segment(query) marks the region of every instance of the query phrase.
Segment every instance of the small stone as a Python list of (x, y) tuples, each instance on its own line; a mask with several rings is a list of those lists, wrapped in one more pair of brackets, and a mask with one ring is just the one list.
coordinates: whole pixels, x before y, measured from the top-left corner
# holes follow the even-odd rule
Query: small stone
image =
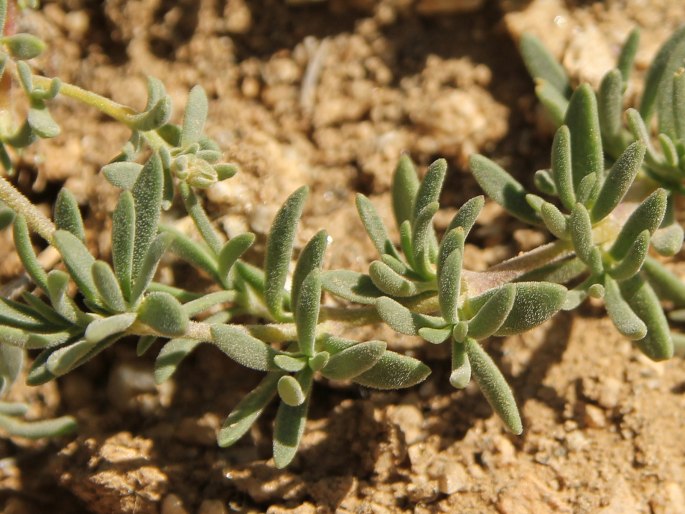
[(592, 428), (602, 428), (606, 426), (606, 418), (604, 413), (602, 409), (594, 405), (586, 404), (584, 407), (583, 416), (583, 420), (586, 426)]
[(685, 496), (682, 489), (678, 483), (674, 482), (668, 482), (650, 501), (650, 506), (654, 514), (685, 514)]
[(188, 512), (184, 506), (182, 501), (177, 495), (173, 494), (169, 494), (163, 499), (161, 506), (161, 514), (188, 514)]
[(576, 452), (580, 451), (587, 446), (588, 442), (581, 431), (576, 430), (567, 434), (565, 438), (566, 444), (567, 449), (571, 452)]
[(639, 512), (642, 510), (640, 504), (633, 495), (629, 486), (623, 478), (619, 478), (617, 485), (615, 485), (611, 499), (608, 505), (597, 512), (599, 514), (621, 514)]
[(202, 502), (198, 511), (198, 514), (228, 514), (228, 509), (221, 500), (215, 500), (207, 499)]
[(107, 387), (107, 395), (109, 400), (118, 410), (123, 411), (138, 409), (149, 410), (154, 402), (153, 398), (157, 390), (152, 368), (136, 362), (119, 362), (111, 372)]
[(621, 382), (613, 378), (607, 378), (602, 381), (599, 391), (598, 402), (603, 408), (612, 409), (619, 405), (622, 385)]
[(219, 419), (215, 414), (208, 413), (200, 418), (183, 418), (179, 424), (175, 432), (175, 437), (179, 440), (186, 443), (195, 445), (212, 447), (216, 445), (216, 437), (220, 424)]
[(468, 487), (468, 475), (464, 466), (457, 462), (442, 458), (435, 461), (427, 470), (428, 476), (434, 479), (437, 479), (438, 489), (441, 493), (449, 495), (457, 492), (466, 490)]
[(424, 420), (423, 415), (420, 409), (413, 405), (399, 405), (388, 409), (388, 419), (399, 427), (405, 437), (406, 444), (411, 445), (419, 441), (422, 437), (422, 429)]

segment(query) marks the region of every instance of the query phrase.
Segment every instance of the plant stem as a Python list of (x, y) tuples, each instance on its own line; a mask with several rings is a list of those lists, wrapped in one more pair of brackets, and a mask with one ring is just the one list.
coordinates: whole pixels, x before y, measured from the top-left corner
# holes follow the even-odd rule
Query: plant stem
[(0, 175), (0, 199), (11, 209), (17, 214), (24, 216), (30, 228), (41, 236), (46, 242), (51, 243), (56, 228), (54, 224), (35, 206), (7, 180)]

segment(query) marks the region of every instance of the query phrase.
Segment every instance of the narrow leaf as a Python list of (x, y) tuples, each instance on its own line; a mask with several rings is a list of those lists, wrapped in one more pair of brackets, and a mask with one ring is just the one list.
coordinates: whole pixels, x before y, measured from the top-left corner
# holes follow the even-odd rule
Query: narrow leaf
[(200, 341), (186, 338), (175, 338), (166, 343), (162, 348), (155, 361), (154, 371), (155, 383), (161, 384), (170, 378), (175, 372), (180, 364), (200, 343)]
[(56, 377), (62, 376), (72, 370), (80, 364), (82, 360), (93, 348), (94, 344), (90, 342), (82, 340), (58, 349), (51, 353), (46, 362), (47, 370)]
[(230, 271), (235, 263), (252, 245), (257, 237), (251, 233), (244, 233), (230, 239), (222, 248), (218, 256), (218, 275), (224, 284), (228, 284)]
[(621, 294), (618, 283), (609, 276), (605, 276), (605, 296), (604, 300), (608, 315), (620, 333), (632, 340), (639, 340), (644, 338), (647, 334), (647, 327), (643, 321), (638, 317), (625, 300)]
[(615, 279), (620, 281), (630, 278), (640, 271), (649, 251), (650, 235), (649, 230), (644, 230), (637, 238), (624, 258), (612, 268), (609, 270), (609, 274)]
[(167, 293), (159, 292), (152, 292), (147, 295), (137, 310), (138, 320), (165, 336), (179, 336), (186, 332), (189, 322), (188, 318), (179, 302), (174, 297)]
[(479, 195), (465, 202), (451, 221), (445, 233), (447, 234), (457, 227), (463, 228), (464, 232), (464, 238), (466, 238), (473, 227), (484, 205), (485, 200), (483, 195)]
[(229, 447), (243, 437), (275, 396), (277, 384), (281, 376), (279, 372), (272, 372), (267, 374), (257, 387), (244, 396), (228, 416), (218, 434), (218, 443), (220, 447)]
[(471, 156), (469, 163), (476, 180), (487, 195), (500, 205), (512, 215), (525, 222), (532, 224), (538, 224), (537, 214), (526, 201), (526, 191), (522, 185), (503, 169), (492, 161), (478, 154)]
[(150, 243), (140, 267), (133, 283), (130, 301), (132, 305), (135, 304), (148, 288), (155, 274), (160, 261), (166, 251), (175, 239), (175, 235), (171, 233), (166, 232), (156, 236)]
[(246, 331), (231, 325), (216, 324), (211, 326), (212, 341), (210, 341), (232, 359), (242, 365), (251, 369), (255, 369), (261, 371), (268, 371), (273, 369), (277, 369), (273, 363), (273, 359), (277, 352), (272, 347), (260, 340), (250, 335)]
[(273, 454), (276, 468), (281, 469), (287, 466), (293, 459), (299, 446), (305, 428), (307, 413), (309, 405), (309, 397), (300, 405), (293, 407), (282, 402), (279, 406), (276, 416), (274, 427)]
[(507, 319), (513, 308), (516, 297), (516, 287), (512, 284), (507, 284), (496, 291), (480, 309), (468, 323), (468, 336), (474, 339), (478, 340), (486, 338), (496, 333)]
[(655, 231), (651, 241), (654, 248), (660, 255), (669, 257), (677, 254), (681, 249), (683, 245), (684, 232), (682, 226), (676, 222)]
[(457, 341), (452, 341), (452, 352), (451, 367), (452, 369), (449, 380), (452, 386), (458, 389), (463, 389), (470, 383), (471, 377), (471, 367), (465, 344)]
[(414, 204), (412, 220), (412, 225), (423, 210), (429, 205), (435, 202), (438, 202), (447, 170), (447, 163), (445, 159), (438, 159), (430, 165), (419, 187)]
[(429, 367), (424, 364), (419, 360), (392, 352), (386, 351), (372, 368), (365, 372), (353, 378), (353, 381), (363, 386), (371, 388), (385, 390), (411, 387), (425, 380), (431, 371)]
[(648, 330), (647, 335), (642, 339), (636, 341), (637, 345), (644, 354), (651, 359), (656, 361), (670, 359), (673, 355), (673, 344), (670, 334), (670, 329), (665, 315), (657, 297), (650, 285), (639, 274), (621, 283), (620, 286), (622, 295), (635, 313), (645, 324)]
[(620, 144), (620, 137), (622, 129), (623, 99), (624, 84), (621, 73), (617, 68), (608, 72), (604, 77), (601, 83), (598, 95), (598, 108), (601, 131), (606, 145), (613, 148)]
[(592, 221), (598, 221), (602, 219), (612, 212), (615, 207), (619, 204), (632, 184), (642, 164), (646, 148), (639, 142), (634, 142), (621, 154), (612, 167), (605, 180), (594, 205), (591, 212)]
[(123, 295), (126, 300), (130, 299), (131, 294), (133, 258), (135, 235), (135, 220), (136, 216), (133, 196), (130, 192), (126, 191), (121, 194), (116, 208), (113, 214), (112, 241), (112, 256), (114, 271), (120, 285)]
[(394, 330), (401, 333), (409, 335), (418, 335), (418, 330), (423, 327), (436, 328), (444, 328), (445, 322), (440, 318), (430, 316), (412, 312), (406, 307), (395, 301), (390, 298), (383, 297), (376, 300), (376, 308), (381, 318)]
[(91, 274), (91, 269), (95, 261), (94, 257), (90, 254), (88, 250), (78, 238), (69, 232), (62, 230), (57, 230), (53, 235), (54, 244), (62, 256), (64, 262), (71, 276), (77, 284), (80, 291), (92, 302), (98, 303), (99, 296)]
[(587, 175), (594, 173), (603, 174), (603, 164), (604, 160), (596, 99), (594, 92), (588, 84), (583, 84), (574, 91), (567, 111), (565, 123), (569, 128), (571, 139), (571, 155), (572, 171), (574, 187), (578, 188), (582, 179)]
[(356, 199), (356, 205), (359, 216), (370, 239), (380, 255), (389, 254), (398, 259), (399, 256), (392, 242), (391, 242), (384, 224), (370, 200), (365, 196), (361, 194), (357, 194)]
[(132, 189), (132, 193), (134, 201), (135, 222), (134, 241), (132, 265), (132, 276), (137, 277), (144, 262), (149, 248), (157, 233), (160, 216), (163, 190), (163, 173), (159, 155), (155, 153), (146, 162)]
[(568, 219), (568, 227), (576, 254), (582, 260), (590, 266), (593, 262), (592, 252), (594, 248), (591, 219), (587, 210), (582, 204), (577, 203)]
[(284, 288), (291, 257), (297, 227), (308, 191), (307, 187), (303, 186), (294, 192), (286, 201), (276, 215), (268, 235), (266, 246), (265, 266), (266, 284), (265, 297), (266, 305), (271, 313), (277, 320), (285, 318), (283, 308)]
[(370, 341), (359, 343), (331, 356), (327, 364), (322, 370), (322, 374), (327, 378), (335, 380), (349, 380), (372, 368), (380, 359), (386, 350), (387, 344), (382, 341)]
[(54, 216), (56, 228), (68, 231), (85, 243), (85, 232), (83, 222), (79, 208), (75, 198), (68, 190), (63, 188), (59, 192), (55, 203)]
[(15, 247), (26, 272), (30, 276), (34, 283), (47, 292), (47, 275), (43, 268), (39, 263), (31, 242), (30, 235), (25, 218), (21, 215), (17, 215), (13, 227), (13, 234)]
[(291, 309), (296, 312), (301, 289), (305, 278), (315, 269), (320, 269), (323, 264), (324, 256), (328, 242), (328, 235), (325, 230), (321, 230), (306, 244), (299, 256), (293, 274), (291, 292)]
[(432, 287), (427, 283), (418, 283), (407, 279), (397, 273), (381, 261), (373, 261), (369, 268), (369, 274), (374, 285), (380, 290), (389, 295), (397, 297), (409, 297), (414, 296)]
[(556, 126), (561, 126), (564, 122), (569, 102), (568, 98), (551, 85), (548, 81), (541, 79), (535, 79), (535, 95), (544, 107), (552, 123)]
[(321, 294), (321, 282), (320, 271), (315, 268), (305, 277), (300, 288), (295, 315), (295, 320), (297, 328), (299, 348), (302, 353), (310, 358), (314, 353), (314, 345), (320, 308)]
[(461, 249), (455, 249), (447, 258), (441, 270), (438, 280), (438, 294), (440, 310), (444, 319), (449, 323), (453, 324), (459, 321), (458, 311), (459, 299), (461, 284), (461, 272), (463, 255)]
[(685, 283), (676, 275), (665, 267), (658, 261), (648, 256), (643, 266), (647, 278), (659, 297), (672, 301), (676, 307), (680, 308), (685, 307)]
[(95, 320), (89, 324), (85, 332), (85, 338), (88, 343), (96, 343), (115, 334), (123, 332), (131, 326), (136, 319), (136, 313), (125, 313)]
[(576, 203), (576, 198), (574, 190), (572, 161), (571, 140), (571, 135), (568, 127), (565, 125), (558, 129), (555, 135), (552, 148), (552, 172), (557, 192), (562, 203), (566, 209), (572, 210)]
[(198, 85), (191, 89), (188, 98), (185, 109), (181, 134), (181, 146), (186, 147), (199, 141), (206, 121), (208, 110), (208, 104), (207, 97), (202, 87)]
[(466, 339), (466, 350), (471, 367), (473, 375), (487, 401), (512, 433), (518, 435), (522, 433), (523, 428), (519, 412), (512, 392), (503, 375), (489, 356), (474, 339)]
[(427, 341), (433, 344), (441, 344), (447, 340), (452, 334), (452, 327), (438, 328), (423, 327), (418, 330), (418, 335)]
[(414, 253), (414, 261), (416, 265), (416, 271), (429, 280), (435, 274), (431, 268), (430, 258), (431, 238), (435, 236), (432, 224), (433, 217), (438, 210), (439, 206), (438, 202), (432, 202), (419, 212), (414, 220), (412, 245)]
[(106, 307), (112, 311), (117, 312), (124, 312), (127, 308), (120, 286), (113, 271), (107, 263), (102, 261), (96, 261), (93, 265), (91, 271), (96, 288)]
[(567, 222), (566, 218), (556, 206), (548, 202), (544, 202), (541, 207), (540, 211), (540, 215), (547, 229), (556, 237), (560, 239), (567, 239), (569, 235), (567, 228)]
[(411, 221), (413, 218), (414, 206), (416, 197), (419, 187), (419, 180), (413, 163), (408, 155), (402, 155), (395, 170), (392, 185), (392, 200), (393, 210), (398, 229), (404, 221)]
[(322, 288), (334, 295), (353, 302), (368, 305), (373, 305), (376, 299), (384, 295), (373, 283), (369, 276), (356, 272), (348, 270), (336, 270), (322, 272)]
[(652, 234), (656, 231), (661, 224), (665, 214), (667, 206), (667, 192), (663, 189), (657, 189), (638, 206), (625, 223), (610, 250), (611, 256), (618, 260), (623, 259), (641, 232), (647, 230)]
[(640, 35), (639, 29), (635, 28), (630, 33), (623, 45), (617, 62), (617, 67), (621, 74), (624, 85), (627, 84), (637, 51), (639, 45)]

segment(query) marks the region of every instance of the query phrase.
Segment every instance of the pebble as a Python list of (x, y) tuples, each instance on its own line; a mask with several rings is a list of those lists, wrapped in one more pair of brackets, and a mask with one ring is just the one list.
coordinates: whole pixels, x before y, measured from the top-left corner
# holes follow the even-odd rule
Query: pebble
[(658, 494), (654, 498), (650, 500), (650, 506), (654, 514), (685, 514), (685, 496), (682, 489), (678, 483), (674, 482), (667, 482)]
[(163, 514), (188, 514), (188, 510), (184, 506), (182, 500), (176, 494), (170, 494), (166, 496), (162, 502), (160, 513)]
[(593, 428), (601, 428), (605, 427), (607, 423), (605, 415), (602, 409), (594, 405), (586, 404), (583, 410), (583, 420), (586, 426)]
[(388, 409), (388, 416), (389, 420), (399, 426), (405, 437), (406, 444), (411, 445), (419, 441), (422, 437), (422, 429), (424, 421), (422, 412), (419, 408), (413, 405), (399, 405)]
[(429, 477), (437, 480), (438, 490), (444, 494), (450, 495), (460, 491), (465, 491), (468, 487), (468, 473), (462, 464), (444, 458), (437, 460), (428, 468), (427, 473)]
[(612, 409), (619, 405), (622, 385), (619, 380), (610, 377), (603, 380), (599, 390), (598, 403), (603, 407), (607, 409)]
[(120, 412), (138, 407), (144, 407), (146, 402), (139, 405), (139, 395), (146, 393), (153, 393), (157, 391), (152, 368), (149, 366), (143, 367), (139, 364), (131, 362), (119, 362), (110, 373), (107, 389), (107, 395), (109, 400)]
[(207, 499), (202, 502), (198, 511), (198, 514), (228, 514), (228, 509), (221, 500), (215, 500)]

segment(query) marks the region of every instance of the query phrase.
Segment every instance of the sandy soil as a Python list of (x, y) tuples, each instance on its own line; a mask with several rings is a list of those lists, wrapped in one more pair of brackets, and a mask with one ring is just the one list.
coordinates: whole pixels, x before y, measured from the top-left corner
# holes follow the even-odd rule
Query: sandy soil
[[(389, 394), (317, 383), (301, 451), (290, 469), (277, 471), (269, 459), (272, 408), (241, 443), (226, 451), (215, 447), (215, 434), (224, 417), (259, 376), (232, 365), (213, 348), (203, 348), (188, 359), (172, 382), (156, 388), (152, 379), (152, 359), (136, 359), (133, 343), (123, 343), (57, 383), (35, 389), (16, 387), (12, 397), (32, 401), (34, 417), (67, 412), (78, 417), (81, 428), (77, 438), (35, 444), (17, 439), (0, 440), (0, 506), (5, 514), (58, 513), (343, 513), (448, 512), (471, 513), (685, 513), (685, 366), (680, 359), (656, 365), (639, 356), (602, 315), (602, 309), (590, 304), (575, 315), (561, 314), (530, 334), (489, 341), (488, 350), (511, 380), (524, 417), (525, 433), (520, 437), (509, 436), (475, 387), (455, 392), (448, 384), (449, 364), (446, 347), (424, 347), (378, 326), (365, 331), (420, 354), (434, 369), (428, 380), (412, 390)], [(390, 175), (400, 152), (408, 152), (423, 167), (436, 157), (446, 156), (451, 164), (438, 227), (443, 229), (456, 207), (479, 191), (464, 162), (475, 150), (492, 156), (526, 182), (549, 161), (550, 130), (534, 101), (532, 85), (517, 54), (516, 41), (524, 29), (534, 32), (561, 58), (575, 80), (596, 83), (615, 58), (621, 41), (635, 24), (644, 28), (637, 73), (643, 73), (657, 47), (685, 17), (680, 0), (591, 2), (582, 1), (332, 0), (323, 3), (270, 0), (46, 1), (41, 11), (25, 15), (23, 27), (47, 39), (51, 51), (39, 62), (43, 71), (137, 107), (143, 107), (145, 74), (160, 77), (179, 106), (193, 84), (203, 84), (212, 101), (208, 131), (244, 171), (207, 192), (207, 209), (229, 236), (248, 229), (260, 236), (253, 257), (259, 258), (271, 218), (286, 195), (304, 183), (313, 187), (299, 236), (301, 243), (322, 227), (334, 237), (326, 267), (364, 269), (373, 256), (352, 204), (355, 191), (367, 193), (388, 219)], [(108, 259), (107, 215), (113, 208), (117, 193), (96, 173), (126, 139), (127, 132), (103, 117), (64, 99), (54, 104), (64, 134), (23, 155), (17, 184), (47, 211), (61, 185), (71, 188), (84, 208), (90, 245)], [(539, 243), (542, 236), (507, 218), (495, 204), (486, 206), (467, 249), (467, 265), (476, 270)], [(9, 234), (0, 234), (0, 277), (4, 283), (20, 271)], [(164, 280), (180, 279), (189, 269), (172, 264), (164, 270)]]

